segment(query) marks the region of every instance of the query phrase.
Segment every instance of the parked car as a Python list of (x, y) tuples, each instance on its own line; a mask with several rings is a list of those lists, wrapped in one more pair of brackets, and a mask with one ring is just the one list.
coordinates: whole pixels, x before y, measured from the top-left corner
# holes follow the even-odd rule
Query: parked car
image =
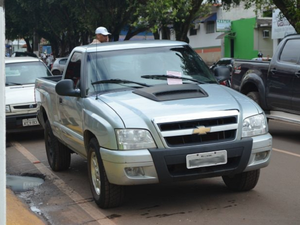
[(265, 112), (268, 119), (282, 120), (283, 121), (298, 124), (300, 123), (300, 65), (299, 61), (300, 43), (300, 34), (290, 35), (281, 40), (275, 51), (271, 61), (261, 61), (249, 60), (235, 59), (234, 70), (232, 77), (232, 88), (246, 95), (260, 105)]
[(6, 133), (12, 133), (23, 132), (31, 130), (37, 130), (42, 129), (36, 117), (37, 109), (37, 105), (34, 99), (34, 84), (37, 77), (53, 76), (47, 67), (40, 59), (32, 57), (11, 57), (9, 58), (5, 58), (5, 71), (6, 79), (5, 83), (6, 101)]
[[(223, 85), (230, 87), (231, 85), (231, 77), (233, 72), (234, 64), (234, 59), (232, 58), (222, 58), (220, 59), (211, 66), (209, 67), (212, 72), (214, 72), (216, 68), (221, 67), (227, 67), (229, 69), (230, 73), (230, 79), (221, 81), (220, 83)], [(217, 79), (219, 80), (218, 77)]]
[(65, 68), (65, 67), (68, 57), (62, 57), (60, 58), (56, 58), (56, 59), (52, 65), (51, 71), (53, 75), (61, 75), (63, 72)]
[(24, 52), (14, 52), (11, 57), (22, 57), (27, 56), (39, 58), (38, 57), (35, 53), (27, 52), (28, 51)]
[(254, 101), (230, 88), (218, 84), (216, 77), (230, 77), (229, 69), (225, 67), (217, 67), (213, 75), (199, 55), (185, 42), (162, 40), (147, 41), (113, 42), (101, 44), (101, 49), (95, 45), (78, 46), (73, 49), (62, 76), (56, 76), (36, 79), (35, 90), (37, 102), (40, 106), (38, 113), (38, 120), (44, 128), (45, 147), (49, 165), (53, 171), (67, 170), (70, 166), (72, 152), (86, 158), (91, 191), (96, 204), (101, 208), (109, 208), (121, 205), (124, 198), (124, 186), (174, 182), (211, 177), (222, 176), (225, 185), (232, 190), (241, 191), (249, 191), (255, 187), (259, 178), (260, 170), (269, 164), (272, 148), (272, 137), (268, 131), (268, 125), (263, 111)]

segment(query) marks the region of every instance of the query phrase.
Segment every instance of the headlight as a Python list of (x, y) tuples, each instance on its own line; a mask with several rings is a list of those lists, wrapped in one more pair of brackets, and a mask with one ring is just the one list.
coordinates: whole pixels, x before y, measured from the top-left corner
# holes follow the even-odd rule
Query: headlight
[(6, 105), (6, 113), (11, 112), (10, 106), (8, 105)]
[(246, 118), (243, 122), (242, 137), (248, 137), (260, 135), (267, 133), (268, 130), (266, 118), (265, 118), (264, 114), (259, 114), (254, 116)]
[(148, 130), (134, 129), (117, 129), (116, 131), (116, 135), (119, 149), (126, 150), (142, 149), (151, 148), (156, 148), (156, 145), (151, 135)]

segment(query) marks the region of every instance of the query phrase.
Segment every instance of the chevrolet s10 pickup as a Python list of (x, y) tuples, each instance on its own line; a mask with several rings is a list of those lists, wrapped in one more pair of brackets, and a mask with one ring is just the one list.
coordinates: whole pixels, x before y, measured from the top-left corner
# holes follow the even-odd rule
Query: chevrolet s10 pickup
[(230, 88), (219, 84), (216, 77), (229, 77), (229, 71), (221, 68), (215, 70), (215, 76), (199, 56), (187, 43), (174, 41), (155, 40), (151, 41), (133, 41), (106, 43), (75, 47), (71, 53), (62, 76), (36, 79), (35, 88), (36, 101), (39, 107), (38, 120), (44, 128), (45, 146), (49, 164), (53, 171), (67, 170), (70, 166), (72, 152), (87, 159), (89, 180), (94, 200), (101, 209), (119, 206), (122, 202), (124, 195), (124, 186), (172, 182), (214, 177), (221, 177), (228, 188), (237, 191), (248, 191), (254, 188), (259, 180), (260, 170), (269, 164), (272, 148), (272, 137), (269, 133), (266, 117), (263, 110), (253, 100)]

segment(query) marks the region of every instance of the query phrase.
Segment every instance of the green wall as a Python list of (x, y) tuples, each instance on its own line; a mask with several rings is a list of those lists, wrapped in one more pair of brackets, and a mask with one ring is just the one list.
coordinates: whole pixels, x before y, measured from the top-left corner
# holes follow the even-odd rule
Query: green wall
[[(235, 21), (232, 21), (231, 26), (231, 32), (234, 33), (235, 31), (235, 37), (233, 38), (234, 42), (234, 58), (241, 59), (251, 59), (257, 57), (258, 51), (254, 49), (254, 29), (256, 22), (256, 18), (251, 18), (247, 19), (243, 19)], [(224, 39), (224, 57), (231, 57), (230, 50), (230, 38), (231, 40), (230, 35), (226, 35)]]

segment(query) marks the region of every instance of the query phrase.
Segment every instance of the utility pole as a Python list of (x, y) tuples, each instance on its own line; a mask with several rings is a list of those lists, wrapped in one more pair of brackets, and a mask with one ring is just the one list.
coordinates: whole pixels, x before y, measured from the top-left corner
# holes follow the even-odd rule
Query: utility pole
[(0, 87), (0, 203), (1, 201), (0, 208), (0, 224), (6, 224), (6, 154), (5, 133), (6, 129), (5, 110), (4, 111), (5, 103), (5, 88), (4, 86), (5, 82), (3, 82), (5, 79), (5, 63), (4, 59), (5, 47), (5, 23), (4, 4), (4, 0), (0, 0), (0, 80), (1, 78)]

